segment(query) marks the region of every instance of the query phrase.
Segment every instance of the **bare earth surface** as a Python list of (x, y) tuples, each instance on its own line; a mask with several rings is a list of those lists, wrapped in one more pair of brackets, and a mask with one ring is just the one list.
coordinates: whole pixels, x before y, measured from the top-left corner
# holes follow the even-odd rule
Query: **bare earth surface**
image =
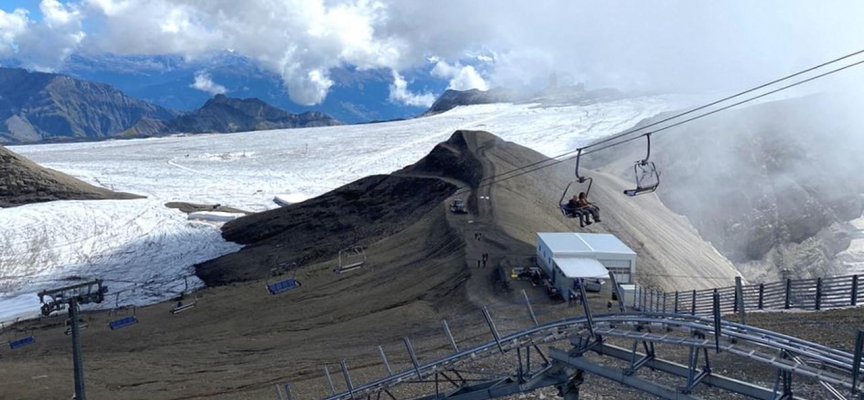
[[(512, 282), (513, 291), (505, 291), (492, 280), (499, 265), (526, 265), (534, 252), (536, 231), (580, 231), (576, 222), (561, 217), (557, 204), (567, 182), (573, 178), (572, 164), (564, 164), (486, 186), (483, 179), (544, 158), (538, 153), (500, 140), (485, 132), (459, 132), (416, 164), (391, 175), (367, 178), (306, 202), (233, 221), (225, 226), (225, 237), (248, 245), (243, 251), (197, 266), (199, 276), (214, 287), (198, 292), (196, 308), (171, 316), (171, 303), (162, 303), (136, 310), (140, 324), (111, 332), (106, 323), (125, 314), (87, 313), (88, 328), (82, 334), (89, 399), (274, 399), (273, 385), (291, 380), (296, 398), (308, 399), (327, 394), (322, 366), (328, 364), (335, 379), (337, 362), (347, 358), (355, 385), (385, 374), (376, 352), (381, 344), (395, 369), (406, 369), (409, 363), (401, 338), (410, 336), (422, 363), (449, 352), (440, 321), (446, 318), (461, 348), (492, 340), (478, 308), (487, 304), (503, 335), (529, 325), (519, 290), (526, 289), (542, 322), (579, 313), (577, 308), (549, 302), (542, 290), (524, 282)], [(590, 198), (602, 208), (603, 222), (583, 230), (616, 234), (638, 253), (639, 281), (664, 289), (693, 289), (732, 285), (735, 270), (682, 218), (669, 211), (652, 194), (631, 200), (620, 194), (626, 184), (613, 177), (596, 173)], [(14, 351), (0, 349), (0, 399), (68, 399), (73, 390), (70, 339), (62, 333), (64, 317), (56, 316), (20, 324), (15, 330), (33, 329), (36, 344)], [(817, 333), (818, 329), (799, 329), (804, 322), (764, 314), (753, 316), (754, 323), (830, 344), (848, 344), (849, 338)], [(366, 246), (367, 261), (362, 268), (342, 274), (333, 273), (339, 248), (355, 244)], [(645, 397), (591, 377), (583, 388), (586, 398), (604, 399)], [(302, 287), (273, 297), (267, 293), (263, 285), (295, 274)], [(817, 316), (853, 328), (861, 314), (855, 309)], [(446, 204), (457, 196), (467, 200), (470, 215), (449, 214)], [(268, 277), (273, 268), (287, 261), (298, 262), (299, 268), (280, 277)], [(481, 253), (490, 253), (489, 266), (477, 269)], [(606, 299), (594, 297), (593, 307), (605, 310)], [(721, 368), (739, 368), (734, 363)], [(345, 389), (338, 378), (337, 389)]]
[(142, 197), (132, 194), (114, 192), (91, 185), (67, 175), (50, 169), (44, 168), (0, 146), (0, 207), (10, 207), (33, 203), (60, 200), (132, 199)]

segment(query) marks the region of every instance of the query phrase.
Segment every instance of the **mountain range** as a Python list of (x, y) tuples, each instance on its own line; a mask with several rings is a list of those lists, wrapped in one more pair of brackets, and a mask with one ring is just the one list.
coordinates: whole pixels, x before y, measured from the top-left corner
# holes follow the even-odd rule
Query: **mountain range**
[[(293, 113), (319, 111), (346, 123), (357, 123), (408, 118), (423, 112), (427, 107), (403, 104), (389, 99), (393, 78), (391, 72), (383, 69), (361, 70), (349, 66), (330, 69), (329, 78), (334, 82), (323, 102), (313, 106), (300, 105), (291, 101), (280, 76), (274, 72), (261, 68), (257, 62), (233, 52), (227, 51), (189, 59), (176, 55), (73, 54), (55, 72), (76, 78), (110, 85), (133, 97), (171, 110), (192, 111), (216, 94), (221, 93), (231, 97), (260, 99), (274, 106)], [(405, 76), (413, 91), (421, 93), (442, 93), (446, 88), (446, 81), (432, 79), (424, 74), (406, 72)], [(206, 75), (220, 90), (206, 91), (193, 86), (197, 75)], [(0, 67), (22, 67), (20, 60), (0, 58)]]
[(172, 110), (141, 100), (136, 99), (109, 85), (77, 79), (65, 75), (34, 72), (16, 68), (0, 68), (0, 143), (9, 144), (78, 140), (90, 140), (114, 137), (140, 137), (178, 133), (230, 132), (256, 130), (335, 125), (341, 122), (320, 112), (291, 113), (269, 105), (259, 99), (231, 99), (221, 94), (207, 101), (201, 108), (187, 112)]

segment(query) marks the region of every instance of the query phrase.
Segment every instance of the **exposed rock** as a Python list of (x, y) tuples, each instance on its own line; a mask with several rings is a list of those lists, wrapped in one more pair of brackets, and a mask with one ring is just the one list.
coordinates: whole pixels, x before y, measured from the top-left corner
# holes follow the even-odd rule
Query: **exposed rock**
[(26, 71), (22, 69), (0, 68), (0, 122), (0, 142), (12, 143), (19, 142), (32, 142), (50, 139), (73, 139), (109, 137), (125, 130), (144, 117), (160, 120), (171, 120), (177, 113), (158, 106), (134, 99), (108, 85), (79, 80), (62, 75)]

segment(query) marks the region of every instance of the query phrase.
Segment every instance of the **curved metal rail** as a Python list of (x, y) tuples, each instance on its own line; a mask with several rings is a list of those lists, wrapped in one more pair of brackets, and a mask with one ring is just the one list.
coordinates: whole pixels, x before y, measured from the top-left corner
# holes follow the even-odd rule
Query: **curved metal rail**
[[(713, 318), (676, 314), (644, 313), (619, 313), (563, 319), (542, 324), (501, 337), (492, 329), (495, 340), (423, 364), (356, 387), (349, 386), (349, 390), (331, 395), (323, 400), (346, 400), (375, 395), (384, 392), (392, 397), (388, 390), (403, 383), (429, 382), (428, 378), (482, 358), (569, 339), (575, 346), (577, 341), (586, 344), (593, 339), (595, 345), (603, 345), (604, 337), (613, 337), (642, 342), (650, 345), (653, 353), (653, 343), (687, 347), (697, 352), (711, 349), (727, 352), (770, 367), (787, 376), (795, 375), (817, 379), (859, 394), (863, 389), (853, 366), (854, 358), (853, 354), (764, 329), (720, 320), (719, 329)], [(592, 350), (591, 345), (572, 351), (581, 354)], [(523, 391), (534, 390), (538, 386), (522, 385)], [(654, 333), (652, 328), (659, 328), (666, 333)], [(496, 397), (490, 393), (487, 397)], [(688, 336), (681, 336), (684, 331)]]

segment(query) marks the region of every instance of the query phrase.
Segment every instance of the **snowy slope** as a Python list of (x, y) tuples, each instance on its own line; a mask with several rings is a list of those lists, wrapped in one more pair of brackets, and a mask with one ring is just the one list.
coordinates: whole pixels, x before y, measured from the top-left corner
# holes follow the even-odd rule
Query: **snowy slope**
[(274, 208), (273, 197), (279, 194), (295, 194), (315, 196), (367, 175), (392, 172), (416, 161), (458, 129), (481, 129), (549, 155), (559, 154), (587, 141), (626, 129), (643, 119), (671, 108), (673, 99), (668, 97), (644, 97), (583, 106), (545, 108), (532, 105), (494, 104), (462, 107), (431, 117), (385, 123), (305, 129), (262, 131), (224, 135), (207, 135), (93, 143), (63, 144), (11, 147), (17, 152), (44, 166), (62, 171), (94, 184), (168, 200), (218, 203), (252, 211)]
[(222, 240), (217, 227), (187, 219), (186, 215), (178, 210), (166, 208), (160, 200), (103, 200), (99, 201), (63, 201), (36, 204), (0, 210), (0, 221), (4, 221), (0, 232), (0, 293), (13, 294), (16, 301), (0, 297), (0, 320), (38, 310), (38, 298), (33, 293), (39, 290), (76, 283), (63, 278), (78, 276), (90, 278), (97, 277), (105, 280), (110, 290), (109, 301), (103, 306), (114, 306), (116, 294), (121, 292), (120, 303), (141, 305), (166, 299), (184, 290), (186, 276), (191, 288), (203, 285), (194, 275), (193, 264), (238, 250), (241, 246)]
[[(622, 131), (655, 114), (685, 105), (676, 97), (643, 97), (582, 106), (544, 107), (536, 105), (494, 104), (462, 107), (431, 117), (386, 123), (305, 129), (263, 131), (225, 135), (206, 135), (88, 143), (18, 146), (10, 149), (42, 165), (109, 189), (147, 195), (148, 200), (57, 202), (0, 210), (0, 241), (11, 243), (0, 251), (0, 321), (20, 314), (31, 315), (38, 311), (36, 291), (70, 283), (62, 279), (74, 276), (105, 278), (112, 292), (122, 291), (119, 303), (145, 304), (169, 298), (183, 289), (183, 277), (192, 275), (192, 264), (240, 249), (222, 240), (217, 226), (189, 220), (181, 212), (163, 207), (168, 200), (225, 205), (257, 212), (278, 206), (272, 201), (275, 195), (312, 197), (371, 174), (389, 173), (417, 161), (457, 129), (481, 129), (549, 155), (560, 154), (588, 141)], [(104, 306), (114, 306), (113, 294)], [(192, 277), (190, 285), (201, 285)]]

